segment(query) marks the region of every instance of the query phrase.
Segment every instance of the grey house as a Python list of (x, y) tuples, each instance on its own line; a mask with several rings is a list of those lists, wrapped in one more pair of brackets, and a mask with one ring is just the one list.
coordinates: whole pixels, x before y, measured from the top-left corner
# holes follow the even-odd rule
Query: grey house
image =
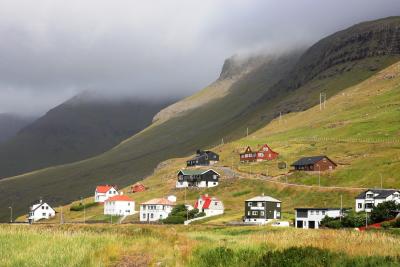
[(245, 212), (244, 221), (245, 223), (262, 224), (268, 223), (270, 221), (276, 219), (281, 219), (281, 201), (271, 197), (262, 195), (249, 199), (245, 201)]
[(216, 153), (212, 151), (206, 150), (207, 151), (197, 150), (196, 155), (195, 157), (187, 161), (187, 167), (196, 166), (207, 166), (212, 165), (219, 161), (219, 155)]

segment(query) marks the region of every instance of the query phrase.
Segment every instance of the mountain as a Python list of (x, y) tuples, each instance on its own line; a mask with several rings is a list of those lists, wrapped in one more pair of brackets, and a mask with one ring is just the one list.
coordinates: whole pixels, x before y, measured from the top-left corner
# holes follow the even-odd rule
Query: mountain
[(35, 120), (35, 118), (16, 115), (14, 114), (13, 114), (4, 113), (0, 114), (0, 143), (2, 143), (6, 141), (17, 134), (19, 130), (20, 130)]
[[(209, 87), (196, 95), (182, 100), (188, 103), (196, 103), (203, 93), (207, 94), (206, 101), (202, 100), (204, 104), (192, 108), (189, 104), (176, 108), (166, 116), (159, 116), (151, 126), (124, 141), (112, 149), (100, 155), (83, 161), (50, 168), (5, 179), (0, 181), (0, 193), (4, 196), (0, 201), (1, 206), (5, 207), (12, 204), (17, 213), (25, 212), (29, 202), (41, 196), (56, 204), (67, 203), (81, 196), (92, 195), (96, 183), (110, 183), (117, 184), (121, 187), (126, 186), (150, 174), (159, 163), (167, 159), (191, 154), (195, 149), (211, 147), (222, 142), (231, 142), (246, 135), (246, 127), (250, 133), (262, 128), (281, 113), (285, 114), (308, 109), (319, 102), (320, 91), (326, 92), (328, 99), (342, 90), (366, 80), (388, 66), (399, 60), (399, 55), (390, 42), (380, 48), (383, 53), (356, 53), (364, 56), (344, 61), (340, 61), (325, 65), (324, 61), (312, 61), (329, 56), (330, 51), (328, 47), (317, 43), (305, 52), (299, 51), (278, 56), (264, 56), (263, 62), (250, 69), (246, 64), (241, 64), (243, 75), (225, 88), (217, 85), (223, 81), (227, 81), (241, 72), (237, 65), (227, 61), (219, 79)], [(398, 17), (369, 22), (371, 30), (377, 24), (397, 39), (400, 23)], [(348, 39), (338, 40), (334, 35), (323, 38), (322, 43), (336, 43), (339, 55), (342, 48), (345, 54)], [(371, 35), (379, 35), (365, 41), (363, 46), (354, 45), (353, 50), (363, 50), (365, 45), (373, 48), (376, 39), (380, 40), (380, 32), (371, 31)], [(351, 36), (363, 35), (364, 28), (357, 25), (341, 32)], [(223, 91), (223, 96), (218, 92), (217, 97), (212, 94), (213, 91)], [(1, 218), (6, 218), (5, 210), (1, 212)], [(232, 70), (229, 66), (236, 66)]]
[(0, 178), (19, 174), (50, 166), (78, 161), (101, 153), (113, 147), (123, 140), (142, 130), (150, 124), (153, 117), (158, 111), (172, 102), (170, 99), (162, 100), (138, 99), (130, 97), (123, 100), (119, 99), (109, 100), (103, 96), (99, 96), (89, 92), (85, 92), (52, 109), (33, 123), (20, 130), (16, 135), (0, 145)]

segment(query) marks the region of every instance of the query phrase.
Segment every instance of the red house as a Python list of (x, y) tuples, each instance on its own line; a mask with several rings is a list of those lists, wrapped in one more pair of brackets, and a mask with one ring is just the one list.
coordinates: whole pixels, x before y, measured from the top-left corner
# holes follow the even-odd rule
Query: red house
[(273, 160), (277, 158), (279, 154), (271, 149), (267, 144), (264, 144), (257, 152), (253, 152), (249, 146), (246, 149), (244, 153), (240, 153), (240, 161), (243, 162), (252, 162), (256, 161)]
[(135, 184), (131, 186), (131, 192), (133, 193), (146, 191), (146, 189), (144, 185), (140, 183), (135, 183)]
[(267, 144), (265, 144), (258, 150), (256, 158), (258, 162), (259, 161), (268, 160), (273, 160), (277, 158), (279, 154), (271, 149)]
[(248, 146), (245, 151), (244, 153), (240, 153), (240, 161), (243, 162), (252, 162), (256, 161), (257, 153), (252, 151), (250, 147), (251, 146)]

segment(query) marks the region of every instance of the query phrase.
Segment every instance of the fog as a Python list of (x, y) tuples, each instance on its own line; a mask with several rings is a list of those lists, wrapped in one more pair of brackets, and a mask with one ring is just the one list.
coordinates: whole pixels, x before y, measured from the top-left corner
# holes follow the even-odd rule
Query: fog
[(266, 0), (254, 1), (216, 0), (190, 1), (186, 0), (134, 1), (103, 1), (99, 0), (69, 1), (46, 0), (36, 1), (0, 1), (0, 113), (41, 114), (82, 91), (94, 90), (113, 97), (129, 95), (143, 97), (186, 96), (204, 87), (218, 77), (224, 59), (234, 54), (261, 53), (278, 53), (300, 46), (307, 46), (325, 36), (359, 22), (394, 15), (400, 10), (400, 0), (367, 1), (363, 0), (326, 0), (322, 1), (306, 0)]

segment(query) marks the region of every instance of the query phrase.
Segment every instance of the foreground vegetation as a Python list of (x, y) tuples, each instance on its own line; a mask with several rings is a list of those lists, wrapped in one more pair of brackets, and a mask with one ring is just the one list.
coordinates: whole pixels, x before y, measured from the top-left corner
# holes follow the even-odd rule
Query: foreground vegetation
[(0, 266), (283, 266), (400, 266), (400, 237), (384, 232), (361, 232), (342, 230), (308, 230), (288, 228), (254, 227), (249, 226), (245, 227), (176, 226), (122, 225), (35, 225), (31, 226), (17, 225), (1, 225), (0, 230)]

